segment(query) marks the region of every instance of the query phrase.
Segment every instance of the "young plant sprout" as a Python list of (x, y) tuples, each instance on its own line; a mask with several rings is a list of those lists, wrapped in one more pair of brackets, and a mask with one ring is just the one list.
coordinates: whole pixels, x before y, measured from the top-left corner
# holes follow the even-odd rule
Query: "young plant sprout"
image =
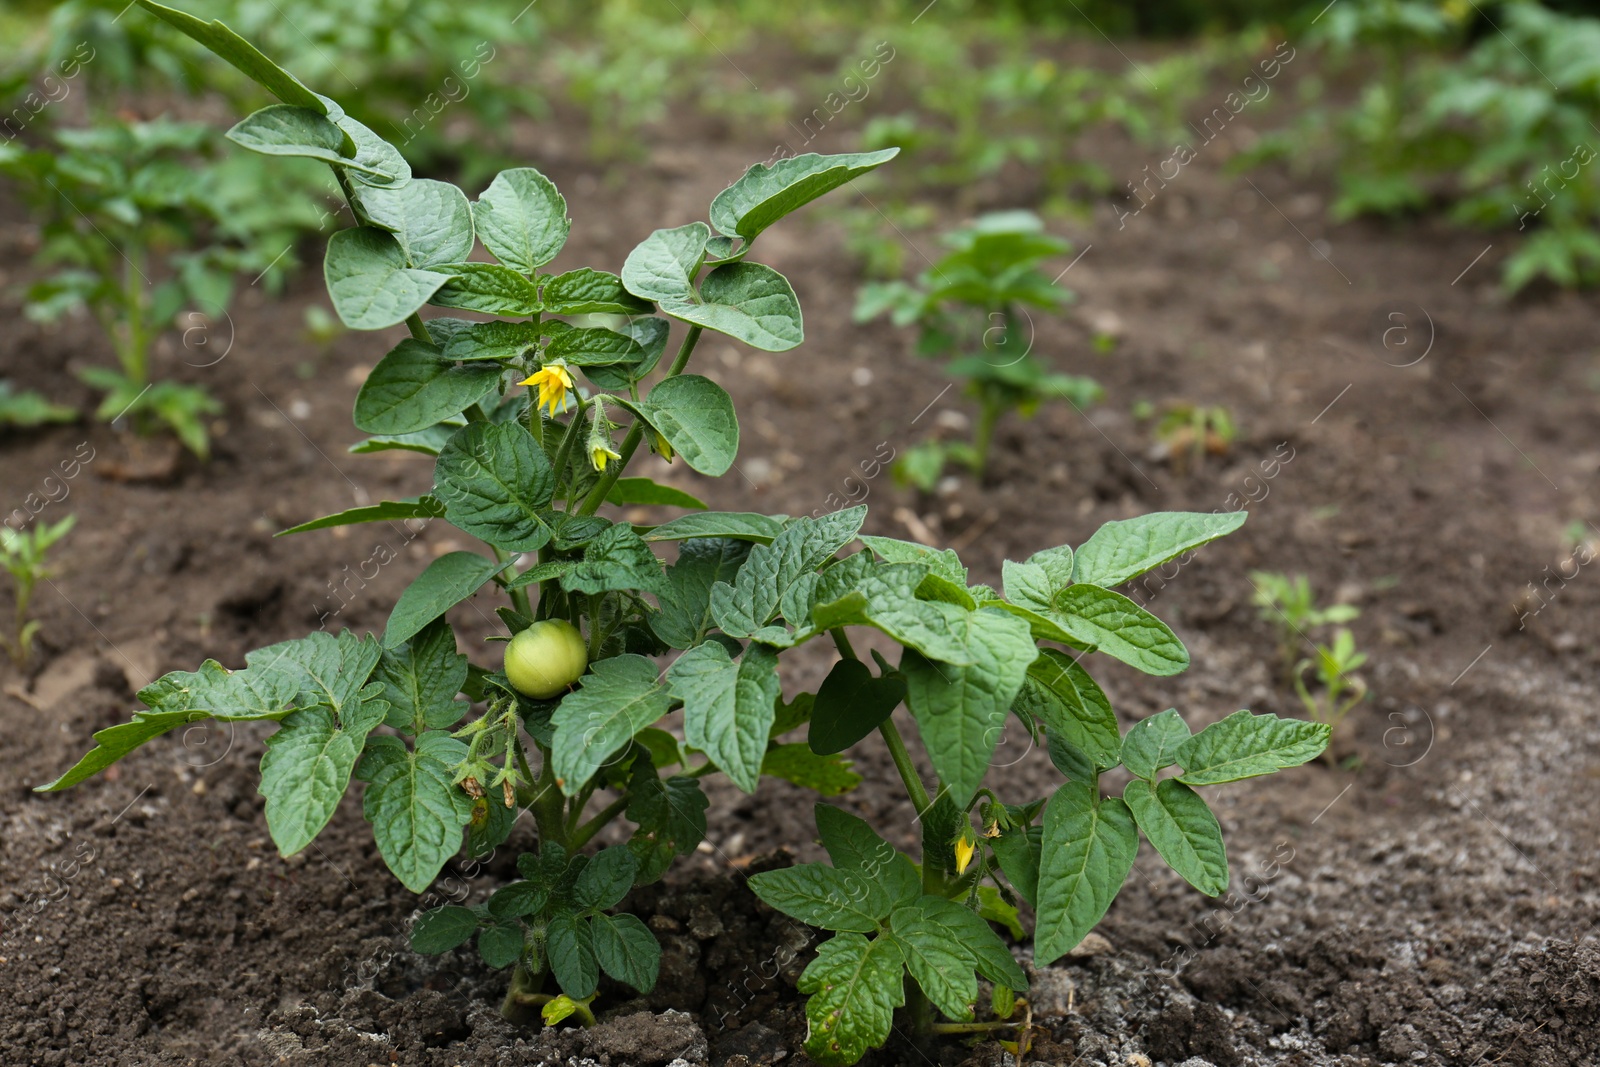
[(1310, 640), (1309, 632), (1325, 626), (1349, 623), (1360, 616), (1360, 608), (1349, 604), (1335, 604), (1317, 608), (1307, 576), (1303, 575), (1289, 576), (1276, 572), (1252, 571), (1249, 576), (1254, 591), (1252, 601), (1257, 606), (1260, 618), (1274, 626), (1278, 636), (1278, 657), (1285, 687), (1294, 685), (1299, 675), (1299, 649)]
[(1207, 455), (1227, 456), (1237, 432), (1231, 413), (1226, 407), (1199, 405), (1184, 402), (1167, 405), (1155, 428), (1155, 436), (1165, 449), (1167, 457), (1179, 474), (1201, 467)]
[(1064, 399), (1081, 408), (1104, 395), (1097, 383), (1085, 377), (1052, 373), (1032, 353), (1033, 333), (1029, 307), (1053, 313), (1073, 297), (1037, 265), (1070, 250), (1068, 243), (1045, 233), (1039, 218), (1023, 210), (985, 215), (944, 238), (952, 250), (918, 278), (916, 285), (901, 281), (868, 283), (860, 292), (855, 312), (857, 322), (865, 322), (887, 311), (896, 326), (919, 326), (918, 353), (927, 356), (953, 356), (946, 368), (980, 404), (972, 442), (926, 442), (912, 448), (895, 467), (899, 478), (929, 492), (949, 462), (960, 463), (981, 479), (986, 471), (995, 428), (1004, 414), (1013, 411), (1030, 418), (1047, 399)]
[[(1367, 654), (1357, 651), (1352, 633), (1347, 627), (1336, 629), (1332, 645), (1315, 644), (1315, 658), (1303, 658), (1295, 666), (1294, 686), (1312, 721), (1327, 724), (1334, 732), (1353, 707), (1366, 697), (1368, 691), (1365, 682), (1353, 673), (1368, 660)], [(1309, 691), (1305, 682), (1305, 673), (1311, 669), (1320, 688), (1315, 694)]]
[[(283, 856), (303, 850), (328, 824), (353, 781), (361, 784), (379, 855), (407, 889), (421, 894), (462, 847), (479, 858), (506, 844), (520, 810), (531, 812), (539, 844), (516, 859), (520, 876), (481, 903), (428, 909), (411, 933), (417, 951), (442, 954), (473, 940), (486, 963), (513, 970), (501, 1011), (511, 1019), (590, 1022), (609, 982), (647, 992), (657, 981), (661, 951), (649, 927), (617, 907), (707, 834), (704, 777), (717, 772), (748, 793), (767, 775), (836, 792), (852, 783), (841, 754), (861, 742), (886, 744), (923, 829), (919, 866), (860, 819), (820, 803), (816, 824), (831, 860), (755, 875), (753, 891), (784, 914), (832, 932), (802, 975), (814, 1062), (847, 1065), (888, 1040), (897, 1006), (917, 1038), (1003, 1028), (1028, 980), (992, 922), (1023, 936), (1013, 901), (1033, 905), (1035, 965), (1058, 960), (1097, 924), (1129, 874), (1141, 833), (1199, 891), (1220, 894), (1230, 877), (1218, 823), (1195, 790), (1306, 763), (1326, 747), (1327, 725), (1238, 711), (1194, 734), (1175, 709), (1121, 731), (1110, 701), (1077, 658), (1094, 650), (1158, 677), (1184, 670), (1189, 653), (1168, 627), (1113, 588), (1238, 528), (1244, 514), (1165, 513), (1106, 524), (1075, 549), (1062, 545), (1004, 565), (1002, 591), (971, 583), (955, 552), (863, 533), (865, 506), (809, 518), (709, 511), (685, 493), (623, 474), (643, 443), (709, 477), (730, 471), (740, 436), (730, 395), (688, 368), (706, 330), (779, 354), (803, 342), (799, 302), (786, 279), (749, 256), (768, 226), (896, 154), (803, 155), (748, 169), (696, 221), (649, 233), (614, 274), (587, 268), (547, 274), (571, 227), (556, 186), (532, 167), (503, 171), (473, 200), (450, 183), (414, 178), (400, 152), (218, 23), (138, 0), (269, 88), (282, 101), (245, 118), (229, 136), (249, 148), (316, 157), (333, 167), (358, 224), (330, 239), (325, 269), (335, 310), (352, 329), (407, 329), (358, 393), (354, 417), (372, 449), (398, 446), (436, 455), (431, 491), (311, 521), (296, 530), (425, 515), (439, 517), (491, 547), (439, 556), (401, 593), (382, 635), (320, 632), (253, 652), (232, 672), (214, 661), (159, 679), (138, 694), (148, 709), (95, 736), (96, 747), (45, 790), (70, 788), (160, 734), (205, 718), (278, 722), (260, 766), (267, 826)], [(1044, 743), (1066, 780), (1048, 796), (1002, 802), (984, 783), (1000, 734), (1012, 715)], [(507, 596), (505, 671), (468, 665), (447, 612), (491, 584)], [(818, 690), (784, 701), (778, 665), (785, 652), (818, 640), (840, 653)], [(606, 503), (672, 504), (687, 512), (653, 528), (601, 517)], [(892, 715), (904, 703), (934, 771), (921, 774)], [(899, 646), (894, 657), (858, 658), (850, 634), (871, 629)], [(625, 842), (586, 853), (596, 833), (621, 818), (633, 827)], [(1133, 775), (1120, 797), (1101, 796), (1100, 774), (1120, 766)], [(426, 305), (493, 315), (489, 321), (418, 315)], [(976, 1014), (979, 976), (996, 986), (985, 1019)], [(496, 261), (466, 262), (479, 240)], [(654, 551), (678, 546), (670, 565)]]
[(30, 531), (19, 531), (7, 526), (0, 526), (0, 564), (12, 577), (15, 594), (14, 619), (11, 638), (1, 638), (18, 669), (24, 666), (30, 654), (33, 640), (40, 627), (40, 622), (28, 618), (34, 589), (39, 581), (54, 576), (46, 564), (46, 556), (50, 548), (73, 528), (77, 517), (69, 515), (56, 523), (40, 523)]

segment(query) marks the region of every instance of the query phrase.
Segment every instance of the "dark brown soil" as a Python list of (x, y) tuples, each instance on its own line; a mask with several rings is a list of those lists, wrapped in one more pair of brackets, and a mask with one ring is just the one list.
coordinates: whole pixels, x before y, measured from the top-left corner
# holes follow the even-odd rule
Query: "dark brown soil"
[[(1600, 835), (1595, 821), (1600, 751), (1594, 672), (1600, 664), (1600, 582), (1569, 559), (1568, 523), (1600, 519), (1600, 379), (1592, 295), (1534, 294), (1508, 303), (1493, 286), (1506, 237), (1324, 222), (1324, 188), (1269, 174), (1227, 176), (1218, 142), (1124, 228), (1113, 204), (1062, 230), (1085, 252), (1064, 278), (1081, 296), (1069, 316), (1037, 321), (1036, 353), (1106, 384), (1108, 401), (1084, 414), (1062, 406), (1002, 427), (992, 478), (922, 499), (880, 476), (866, 483), (871, 531), (959, 546), (980, 579), (997, 580), (1000, 560), (1087, 536), (1100, 522), (1154, 509), (1221, 510), (1253, 497), (1249, 524), (1181, 570), (1152, 602), (1189, 643), (1196, 666), (1175, 680), (1099, 670), (1127, 722), (1176, 705), (1196, 728), (1240, 707), (1299, 714), (1273, 677), (1274, 636), (1250, 605), (1249, 569), (1307, 572), (1320, 596), (1357, 602), (1371, 690), (1336, 747), (1358, 770), (1318, 765), (1220, 791), (1235, 892), (1218, 902), (1198, 896), (1148, 853), (1085, 952), (1034, 975), (1035, 1063), (1179, 1065), (1571, 1065), (1600, 1062)], [(431, 556), (459, 547), (441, 525), (414, 538), (378, 525), (274, 540), (272, 532), (319, 514), (427, 488), (428, 461), (406, 454), (347, 456), (355, 387), (393, 338), (349, 334), (324, 352), (299, 335), (302, 308), (325, 299), (310, 273), (280, 302), (248, 289), (233, 310), (228, 357), (204, 369), (171, 339), (161, 372), (208, 385), (226, 403), (212, 464), (185, 463), (166, 485), (105, 479), (135, 446), (105, 426), (75, 425), (0, 440), (0, 507), (8, 514), (87, 442), (94, 455), (43, 517), (77, 514), (55, 581), (39, 590), (40, 650), (27, 676), (0, 666), (0, 817), (0, 1060), (9, 1065), (701, 1063), (795, 1063), (805, 1026), (793, 982), (811, 935), (758, 905), (743, 883), (753, 865), (814, 857), (809, 799), (779, 782), (753, 798), (715, 787), (707, 846), (633, 903), (666, 944), (663, 980), (649, 999), (609, 998), (607, 1021), (590, 1032), (514, 1030), (496, 1015), (500, 980), (467, 951), (436, 959), (411, 955), (403, 935), (417, 902), (385, 874), (354, 802), (305, 854), (283, 861), (270, 847), (254, 787), (262, 729), (214, 727), (168, 737), (65, 796), (29, 793), (77, 758), (92, 731), (127, 718), (135, 689), (159, 674), (327, 626), (378, 629), (396, 595)], [(857, 278), (832, 227), (813, 211), (763, 237), (763, 256), (793, 279), (807, 312), (808, 344), (779, 357), (711, 339), (697, 362), (739, 399), (745, 436), (738, 476), (713, 485), (678, 468), (663, 473), (719, 507), (805, 514), (861, 492), (859, 465), (949, 424), (966, 405), (899, 331), (849, 324)], [(651, 228), (702, 218), (710, 196), (771, 148), (765, 138), (666, 131), (620, 189), (587, 164), (574, 124), (545, 132), (531, 156), (566, 192), (577, 226), (560, 264), (614, 267)], [(8, 297), (0, 376), (87, 405), (71, 370), (110, 358), (89, 325), (28, 325)], [(1242, 430), (1228, 455), (1184, 471), (1153, 455), (1150, 428), (1127, 414), (1136, 400), (1226, 404)], [(842, 802), (910, 846), (916, 832), (886, 756), (872, 740), (854, 752), (866, 783)], [(997, 774), (1014, 794), (1042, 794), (1056, 778), (1043, 755), (1008, 737)], [(440, 891), (478, 902), (513, 870), (506, 850), (484, 866), (452, 873)], [(0, 284), (23, 280), (30, 229), (14, 207), (4, 213)], [(1127, 179), (1165, 156), (1107, 140), (1099, 159)], [(457, 610), (480, 662), (494, 624), (488, 600)], [(1014, 207), (1029, 185), (1009, 180), (968, 192), (985, 207)], [(806, 648), (786, 675), (793, 688), (819, 681), (827, 659)], [(949, 1045), (940, 1062), (1001, 1063), (998, 1045)], [(1413, 348), (1381, 344), (1393, 310), (1408, 311)], [(898, 1041), (872, 1063), (923, 1063)], [(1119, 335), (1113, 355), (1090, 355), (1094, 333)], [(373, 573), (379, 543), (398, 559)], [(816, 148), (849, 147), (831, 129)]]

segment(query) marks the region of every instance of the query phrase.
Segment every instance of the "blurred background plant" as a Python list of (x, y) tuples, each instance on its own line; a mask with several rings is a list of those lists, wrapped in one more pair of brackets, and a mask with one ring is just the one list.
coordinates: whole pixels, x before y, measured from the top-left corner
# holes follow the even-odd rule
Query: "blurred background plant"
[(25, 288), (26, 314), (39, 322), (86, 309), (110, 341), (116, 364), (81, 368), (79, 377), (104, 395), (96, 416), (107, 421), (129, 416), (137, 430), (169, 427), (190, 450), (204, 459), (210, 450), (204, 417), (221, 409), (202, 387), (151, 378), (151, 356), (156, 340), (186, 311), (215, 319), (230, 303), (236, 273), (267, 275), (290, 247), (294, 234), (270, 211), (233, 210), (259, 193), (247, 167), (206, 165), (213, 138), (209, 126), (166, 119), (137, 122), (108, 118), (91, 127), (54, 129), (38, 149), (0, 144), (0, 173), (14, 181), (42, 234), (34, 280)]
[(1030, 418), (1047, 399), (1063, 399), (1080, 408), (1100, 399), (1104, 391), (1090, 378), (1053, 372), (1033, 353), (1034, 331), (1029, 307), (1054, 313), (1071, 300), (1072, 295), (1038, 266), (1071, 250), (1068, 243), (1045, 232), (1041, 220), (1029, 211), (989, 213), (943, 237), (950, 251), (910, 283), (904, 281), (868, 282), (859, 292), (854, 318), (863, 323), (887, 312), (894, 325), (918, 327), (917, 354), (929, 357), (951, 357), (945, 368), (980, 405), (971, 442), (926, 441), (912, 448), (895, 464), (896, 477), (929, 492), (949, 463), (961, 464), (981, 480), (986, 470), (995, 428), (1004, 414), (1013, 411)]
[(41, 523), (28, 530), (17, 530), (8, 526), (0, 526), (0, 565), (11, 575), (15, 598), (12, 637), (0, 639), (19, 669), (27, 662), (40, 622), (29, 618), (33, 591), (39, 580), (47, 580), (55, 574), (46, 566), (46, 555), (52, 546), (72, 529), (77, 519), (73, 514), (55, 523)]
[[(1278, 637), (1278, 657), (1285, 687), (1298, 685), (1302, 666), (1309, 663), (1298, 655), (1303, 644), (1310, 643), (1314, 649), (1318, 649), (1309, 632), (1330, 625), (1349, 623), (1359, 617), (1360, 611), (1355, 605), (1335, 603), (1322, 608), (1318, 606), (1306, 575), (1290, 576), (1276, 572), (1252, 571), (1249, 576), (1254, 588), (1252, 600), (1257, 607), (1260, 618), (1273, 626)], [(1318, 652), (1319, 663), (1325, 658)]]
[(1600, 282), (1600, 185), (1590, 167), (1600, 145), (1600, 24), (1589, 11), (1569, 14), (1526, 0), (1493, 4), (1415, 0), (1345, 0), (1308, 30), (1307, 43), (1324, 51), (1329, 74), (1366, 78), (1353, 103), (1333, 97), (1307, 109), (1292, 124), (1265, 137), (1239, 163), (1286, 162), (1298, 175), (1332, 172), (1338, 189), (1329, 212), (1338, 221), (1364, 215), (1393, 218), (1440, 212), (1456, 224), (1521, 233), (1522, 239), (1503, 265), (1503, 284), (1514, 292), (1540, 277), (1565, 288)]

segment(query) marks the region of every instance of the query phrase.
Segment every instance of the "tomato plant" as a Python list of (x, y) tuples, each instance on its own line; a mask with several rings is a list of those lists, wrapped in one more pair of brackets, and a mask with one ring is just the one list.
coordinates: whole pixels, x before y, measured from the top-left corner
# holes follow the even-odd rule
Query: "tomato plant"
[(1028, 211), (991, 212), (944, 237), (951, 251), (919, 276), (915, 285), (902, 281), (870, 282), (860, 290), (855, 315), (858, 323), (888, 312), (895, 325), (919, 327), (918, 352), (927, 356), (952, 356), (946, 371), (965, 384), (967, 394), (978, 401), (979, 411), (972, 442), (922, 442), (896, 464), (896, 475), (926, 491), (932, 490), (948, 462), (959, 462), (981, 478), (986, 471), (995, 428), (1006, 413), (1014, 411), (1028, 418), (1048, 399), (1063, 399), (1081, 408), (1104, 395), (1099, 385), (1088, 377), (1051, 372), (1033, 353), (1034, 330), (1029, 308), (1052, 312), (1064, 306), (1073, 296), (1038, 268), (1041, 262), (1069, 251), (1069, 244), (1044, 232), (1042, 221)]
[[(1078, 660), (1093, 650), (1157, 676), (1183, 671), (1189, 654), (1170, 628), (1112, 588), (1239, 527), (1244, 514), (1159, 514), (1106, 525), (1075, 549), (1063, 545), (1005, 565), (1003, 591), (972, 583), (954, 552), (862, 533), (866, 507), (801, 518), (708, 510), (681, 491), (622, 474), (642, 445), (713, 478), (731, 470), (740, 435), (730, 395), (687, 367), (707, 329), (777, 354), (804, 341), (798, 298), (780, 273), (749, 258), (762, 233), (785, 216), (896, 154), (804, 155), (753, 167), (712, 201), (708, 219), (652, 232), (626, 258), (619, 275), (588, 268), (546, 274), (571, 227), (557, 187), (532, 167), (502, 171), (474, 201), (454, 185), (412, 177), (401, 153), (221, 25), (139, 0), (273, 91), (283, 101), (248, 116), (229, 135), (246, 148), (318, 158), (332, 166), (359, 224), (331, 238), (324, 269), (337, 314), (353, 329), (408, 329), (361, 387), (353, 414), (370, 450), (405, 447), (437, 457), (430, 491), (314, 520), (296, 529), (437, 515), (491, 547), (439, 556), (402, 592), (381, 635), (320, 632), (255, 651), (234, 671), (214, 661), (163, 677), (138, 694), (148, 709), (95, 735), (96, 747), (45, 790), (72, 787), (158, 735), (202, 719), (276, 721), (260, 767), (268, 831), (284, 856), (309, 846), (357, 782), (381, 858), (407, 888), (420, 894), (461, 849), (480, 857), (505, 843), (518, 810), (531, 811), (540, 844), (517, 859), (520, 877), (477, 905), (429, 909), (412, 931), (419, 952), (447, 952), (473, 939), (488, 964), (512, 969), (504, 1014), (588, 1021), (603, 978), (646, 991), (657, 981), (661, 952), (648, 926), (615, 908), (706, 835), (704, 777), (718, 772), (749, 793), (766, 774), (835, 794), (858, 782), (841, 754), (875, 734), (888, 749), (923, 827), (920, 867), (859, 820), (823, 803), (816, 821), (832, 861), (759, 874), (751, 886), (773, 908), (833, 932), (803, 974), (813, 1060), (848, 1064), (889, 1037), (893, 1008), (905, 1004), (917, 1033), (1003, 1027), (1026, 978), (990, 920), (1014, 922), (1018, 897), (1036, 908), (1035, 961), (1044, 966), (1069, 950), (1098, 922), (1130, 871), (1140, 832), (1201, 892), (1220, 894), (1229, 876), (1218, 824), (1195, 790), (1311, 760), (1327, 744), (1327, 726), (1240, 711), (1194, 735), (1174, 709), (1121, 731), (1109, 700)], [(983, 783), (1009, 717), (1043, 740), (1067, 780), (1049, 796), (1005, 804)], [(506, 594), (507, 672), (469, 665), (446, 613), (490, 584)], [(821, 639), (840, 653), (818, 690), (784, 700), (778, 664), (787, 651)], [(601, 517), (605, 504), (672, 504), (687, 513), (652, 528)], [(892, 713), (903, 703), (921, 735), (935, 778), (919, 773)], [(897, 659), (857, 657), (849, 634), (872, 629), (899, 645)], [(625, 843), (586, 853), (597, 832), (621, 818), (634, 826)], [(1135, 776), (1120, 798), (1101, 796), (1100, 775), (1121, 765)], [(991, 1019), (974, 1019), (978, 975), (994, 984)], [(428, 305), (494, 315), (489, 321), (418, 315)], [(496, 262), (466, 261), (479, 240)], [(674, 356), (665, 358), (674, 321), (683, 328)], [(655, 551), (676, 544), (670, 566)]]

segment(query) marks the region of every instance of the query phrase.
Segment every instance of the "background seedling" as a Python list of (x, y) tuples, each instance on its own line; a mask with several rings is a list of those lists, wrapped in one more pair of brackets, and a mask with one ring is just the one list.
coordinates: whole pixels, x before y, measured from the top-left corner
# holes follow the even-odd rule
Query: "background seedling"
[(37, 583), (54, 575), (47, 565), (46, 556), (51, 547), (71, 530), (76, 520), (75, 516), (69, 515), (55, 523), (40, 523), (28, 531), (15, 530), (8, 526), (0, 527), (0, 563), (11, 576), (15, 595), (12, 636), (3, 641), (18, 669), (24, 666), (30, 654), (33, 640), (40, 628), (40, 622), (28, 618), (33, 592)]
[(1167, 458), (1177, 472), (1184, 473), (1201, 467), (1207, 455), (1227, 456), (1237, 432), (1232, 415), (1226, 407), (1218, 405), (1207, 406), (1183, 402), (1168, 403), (1155, 426), (1156, 439), (1165, 447)]
[[(1367, 654), (1357, 651), (1352, 633), (1347, 627), (1336, 629), (1331, 645), (1315, 644), (1314, 657), (1301, 659), (1295, 666), (1295, 688), (1311, 719), (1329, 726), (1331, 731), (1336, 731), (1348, 712), (1367, 695), (1367, 687), (1364, 681), (1353, 673), (1367, 661)], [(1314, 693), (1307, 689), (1305, 678), (1307, 670), (1313, 671), (1316, 683), (1321, 687)]]
[(0, 145), (0, 173), (14, 180), (42, 226), (45, 240), (35, 261), (41, 276), (26, 289), (28, 316), (47, 322), (72, 311), (87, 310), (112, 346), (116, 365), (85, 367), (79, 376), (104, 395), (96, 414), (105, 421), (126, 416), (140, 432), (166, 426), (195, 454), (205, 459), (210, 447), (204, 418), (221, 408), (202, 387), (152, 377), (151, 357), (157, 341), (185, 312), (218, 318), (229, 303), (236, 274), (247, 271), (259, 278), (290, 247), (295, 229), (229, 209), (243, 190), (232, 182), (248, 174), (243, 168), (200, 165), (211, 137), (208, 126), (160, 119), (148, 122), (109, 120), (93, 128), (53, 131), (50, 146), (32, 150), (15, 144)]
[(1030, 308), (1056, 312), (1073, 297), (1038, 266), (1070, 250), (1068, 243), (1045, 233), (1038, 217), (1025, 211), (988, 214), (944, 237), (951, 251), (918, 277), (915, 285), (900, 281), (866, 284), (859, 294), (854, 317), (861, 323), (887, 312), (895, 325), (919, 327), (918, 353), (930, 357), (952, 357), (945, 368), (980, 405), (971, 443), (950, 444), (930, 440), (913, 448), (896, 466), (897, 477), (930, 491), (948, 462), (960, 463), (981, 479), (987, 468), (995, 427), (1011, 410), (1030, 418), (1047, 399), (1064, 399), (1082, 408), (1104, 395), (1093, 379), (1050, 372), (1032, 352), (1034, 337)]
[(1285, 686), (1293, 684), (1298, 676), (1299, 650), (1308, 639), (1310, 631), (1329, 625), (1348, 623), (1359, 617), (1360, 609), (1354, 605), (1340, 603), (1318, 608), (1306, 575), (1289, 576), (1276, 572), (1252, 571), (1249, 576), (1253, 586), (1253, 603), (1258, 607), (1260, 617), (1274, 627), (1278, 636), (1278, 654)]

